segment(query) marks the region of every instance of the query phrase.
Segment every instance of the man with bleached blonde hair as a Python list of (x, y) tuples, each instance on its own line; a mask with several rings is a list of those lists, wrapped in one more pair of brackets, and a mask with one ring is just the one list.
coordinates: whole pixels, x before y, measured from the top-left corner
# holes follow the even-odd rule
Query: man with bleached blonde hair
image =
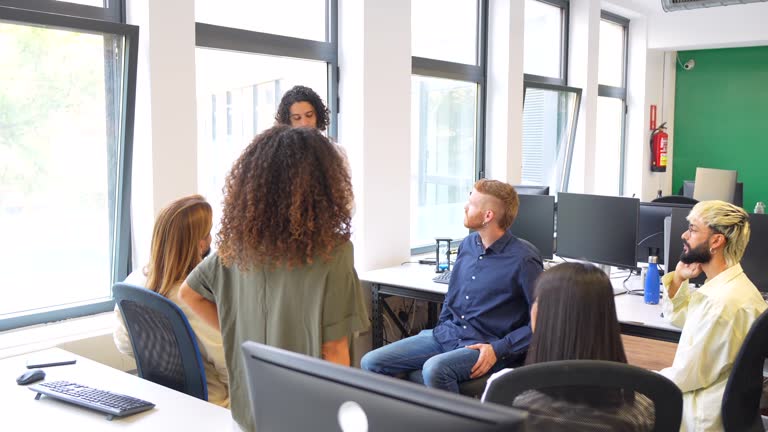
[[(741, 208), (722, 201), (702, 201), (693, 208), (688, 217), (689, 229), (682, 234), (684, 248), (675, 271), (669, 273), (662, 278), (665, 294), (663, 301), (664, 316), (682, 330), (673, 365), (659, 372), (681, 388), (684, 397), (682, 431), (709, 431), (722, 430), (721, 407), (723, 393), (737, 354), (751, 325), (766, 308), (766, 303), (755, 286), (747, 277), (739, 263), (749, 242), (750, 230), (748, 214)], [(706, 283), (696, 291), (690, 289), (688, 281), (704, 272), (707, 277)]]

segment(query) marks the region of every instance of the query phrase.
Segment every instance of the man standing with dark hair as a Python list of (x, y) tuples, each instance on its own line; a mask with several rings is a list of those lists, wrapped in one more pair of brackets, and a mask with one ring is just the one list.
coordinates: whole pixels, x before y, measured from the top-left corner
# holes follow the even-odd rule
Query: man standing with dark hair
[(542, 264), (538, 251), (528, 243), (514, 237), (507, 231), (517, 215), (519, 201), (516, 191), (508, 184), (493, 180), (481, 179), (476, 183), (465, 207), (464, 225), (474, 231), (461, 243), (438, 324), (433, 330), (424, 330), (418, 335), (401, 340), (368, 353), (362, 359), (362, 368), (382, 374), (393, 375), (422, 369), (425, 385), (458, 393), (460, 382), (467, 381), (518, 363), (523, 359), (531, 337), (530, 310), (533, 299), (534, 282), (542, 271)]

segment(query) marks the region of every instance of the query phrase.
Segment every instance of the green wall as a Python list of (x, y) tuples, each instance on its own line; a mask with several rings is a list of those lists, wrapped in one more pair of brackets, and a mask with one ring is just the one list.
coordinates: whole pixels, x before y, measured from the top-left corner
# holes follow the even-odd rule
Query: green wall
[(696, 63), (693, 69), (687, 71), (677, 65), (674, 128), (673, 171), (673, 191), (677, 191), (685, 179), (695, 179), (695, 171), (698, 166), (712, 168), (738, 170), (738, 180), (744, 183), (744, 208), (751, 213), (757, 201), (768, 202), (768, 102), (768, 46), (757, 47), (686, 51), (679, 52), (679, 60), (683, 63), (692, 58)]

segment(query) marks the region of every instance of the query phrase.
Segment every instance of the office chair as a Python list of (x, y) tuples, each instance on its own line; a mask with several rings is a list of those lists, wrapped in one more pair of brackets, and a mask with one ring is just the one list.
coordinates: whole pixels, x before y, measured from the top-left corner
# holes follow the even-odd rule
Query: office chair
[(529, 426), (536, 426), (542, 430), (555, 431), (639, 430), (670, 431), (679, 430), (682, 414), (682, 394), (678, 387), (662, 375), (637, 367), (617, 362), (585, 360), (569, 360), (548, 362), (524, 366), (496, 378), (489, 383), (484, 401), (513, 406), (529, 410)]
[(680, 195), (669, 195), (667, 196), (659, 197), (652, 200), (652, 202), (657, 203), (666, 203), (687, 204), (694, 205), (698, 203), (698, 201), (692, 198)]
[(762, 391), (764, 363), (768, 355), (768, 312), (763, 312), (753, 324), (748, 333), (738, 353), (725, 388), (722, 401), (722, 415), (724, 431), (764, 431), (759, 407)]
[(170, 300), (148, 289), (123, 283), (116, 283), (113, 287), (113, 295), (123, 317), (131, 342), (139, 377), (207, 401), (208, 393), (205, 371), (195, 334), (182, 310)]

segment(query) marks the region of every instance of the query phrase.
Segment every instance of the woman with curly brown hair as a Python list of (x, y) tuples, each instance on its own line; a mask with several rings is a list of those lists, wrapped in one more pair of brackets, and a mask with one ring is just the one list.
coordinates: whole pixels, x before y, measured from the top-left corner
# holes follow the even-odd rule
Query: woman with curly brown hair
[(333, 144), (316, 129), (276, 126), (256, 137), (235, 163), (226, 180), (222, 226), (217, 238), (218, 251), (207, 258), (188, 276), (180, 291), (180, 298), (213, 327), (221, 328), (231, 385), (230, 392), (233, 418), (247, 430), (253, 430), (245, 372), (240, 346), (247, 339), (349, 366), (349, 336), (368, 327), (368, 317), (354, 263), (350, 232), (352, 189), (350, 178), (340, 154), (333, 150)]

